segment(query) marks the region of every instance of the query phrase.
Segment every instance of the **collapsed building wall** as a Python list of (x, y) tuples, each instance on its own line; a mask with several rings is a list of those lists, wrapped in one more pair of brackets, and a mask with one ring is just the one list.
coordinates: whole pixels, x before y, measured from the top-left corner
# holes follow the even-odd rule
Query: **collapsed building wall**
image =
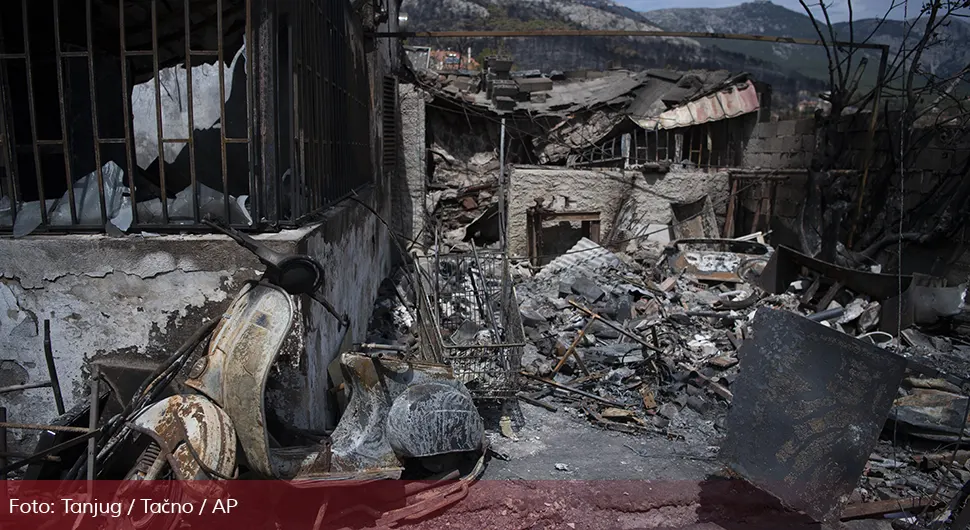
[[(585, 212), (598, 213), (600, 239), (604, 242), (608, 234), (615, 234), (614, 242), (646, 233), (648, 225), (667, 225), (672, 219), (671, 203), (686, 203), (709, 197), (721, 225), (729, 192), (727, 174), (681, 170), (675, 166), (667, 174), (660, 174), (615, 170), (583, 170), (560, 168), (516, 166), (510, 173), (510, 183), (508, 217), (508, 235), (509, 253), (518, 256), (529, 256), (529, 235), (528, 210), (536, 205), (535, 199), (541, 198), (544, 209), (560, 212)], [(621, 209), (626, 203), (630, 209), (621, 217)], [(615, 221), (619, 218), (625, 219), (617, 226)]]

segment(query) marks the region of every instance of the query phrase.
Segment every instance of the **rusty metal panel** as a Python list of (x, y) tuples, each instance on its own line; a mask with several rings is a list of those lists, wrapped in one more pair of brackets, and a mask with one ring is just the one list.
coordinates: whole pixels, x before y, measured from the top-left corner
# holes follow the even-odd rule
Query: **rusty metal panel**
[(739, 350), (742, 369), (734, 394), (733, 405), (727, 419), (727, 433), (719, 454), (733, 470), (793, 508), (801, 510), (821, 522), (837, 521), (844, 504), (855, 487), (889, 412), (907, 363), (901, 357), (790, 312), (761, 308), (755, 316), (752, 335)]
[(754, 84), (749, 80), (741, 84), (732, 86), (726, 89), (670, 109), (653, 118), (647, 118), (635, 119), (636, 123), (646, 129), (671, 129), (695, 125), (737, 117), (760, 109), (760, 101)]
[(195, 395), (175, 395), (156, 403), (144, 411), (133, 421), (132, 428), (151, 437), (158, 443), (178, 480), (210, 480), (217, 477), (208, 476), (185, 443), (187, 442), (208, 468), (225, 475), (233, 475), (236, 459), (236, 437), (232, 422), (227, 413), (203, 396)]

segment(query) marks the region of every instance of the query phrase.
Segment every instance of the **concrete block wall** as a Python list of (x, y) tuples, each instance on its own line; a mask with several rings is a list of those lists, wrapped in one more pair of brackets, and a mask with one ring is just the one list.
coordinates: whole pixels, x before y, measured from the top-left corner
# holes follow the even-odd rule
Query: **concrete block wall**
[(513, 168), (509, 175), (510, 183), (508, 221), (509, 225), (508, 240), (510, 255), (517, 257), (528, 257), (527, 209), (535, 205), (534, 198), (544, 198), (544, 207), (559, 211), (600, 211), (601, 235), (604, 239), (610, 232), (621, 208), (628, 199), (635, 205), (627, 217), (633, 221), (616, 228), (625, 233), (642, 233), (649, 224), (668, 224), (671, 220), (670, 202), (692, 202), (708, 194), (718, 216), (724, 216), (729, 191), (727, 174), (677, 170), (661, 175), (615, 170), (582, 170), (551, 167), (518, 166)]
[(745, 146), (742, 162), (744, 168), (784, 169), (805, 168), (810, 165), (815, 146), (814, 119), (803, 119), (774, 122), (762, 122), (755, 124)]

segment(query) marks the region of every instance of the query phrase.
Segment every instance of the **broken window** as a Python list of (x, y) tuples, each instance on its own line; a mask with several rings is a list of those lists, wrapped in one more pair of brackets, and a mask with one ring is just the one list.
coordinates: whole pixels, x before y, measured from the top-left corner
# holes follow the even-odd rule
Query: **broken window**
[(371, 181), (369, 82), (360, 24), (347, 2), (294, 1), (253, 9), (252, 0), (168, 1), (122, 3), (104, 0), (20, 1), (3, 2), (0, 14), (0, 229), (20, 236), (35, 232), (75, 230), (124, 232), (182, 230), (211, 217), (242, 227), (258, 223), (290, 227)]

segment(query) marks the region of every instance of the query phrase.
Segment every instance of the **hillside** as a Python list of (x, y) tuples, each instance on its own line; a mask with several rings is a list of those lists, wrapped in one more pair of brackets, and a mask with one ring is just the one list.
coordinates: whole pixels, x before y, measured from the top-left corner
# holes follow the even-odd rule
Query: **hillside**
[[(804, 13), (793, 11), (764, 0), (760, 0), (726, 8), (689, 8), (656, 10), (643, 13), (646, 18), (667, 30), (744, 33), (817, 39), (817, 34), (809, 17)], [(768, 44), (749, 42), (716, 40), (705, 44), (763, 61), (774, 62), (787, 72), (796, 72), (821, 80), (828, 80), (828, 63), (822, 48), (792, 44)], [(958, 20), (954, 20), (940, 31), (941, 44), (930, 49), (923, 59), (923, 67), (938, 75), (952, 74), (970, 63), (970, 25)], [(876, 31), (871, 42), (889, 45), (893, 53), (901, 46), (909, 24), (914, 26), (909, 42), (916, 42), (922, 35), (920, 24), (915, 21), (886, 20), (881, 26), (876, 19), (858, 20), (854, 24), (855, 40), (861, 40)], [(837, 39), (850, 41), (849, 23), (843, 22), (834, 25)], [(874, 78), (877, 67), (877, 55), (871, 54), (870, 64), (866, 73)]]
[[(680, 69), (703, 68), (750, 72), (757, 78), (773, 85), (778, 105), (791, 105), (799, 90), (819, 91), (825, 84), (797, 72), (783, 71), (775, 62), (758, 58), (738, 51), (706, 45), (693, 39), (677, 38), (542, 38), (538, 39), (471, 39), (464, 41), (416, 40), (410, 44), (445, 47), (463, 51), (470, 47), (477, 57), (483, 50), (507, 52), (513, 56), (519, 69), (539, 69), (545, 71), (589, 68), (604, 69), (617, 64), (629, 69), (665, 67)], [(408, 30), (448, 30), (609, 29), (657, 31), (663, 28), (645, 16), (608, 0), (405, 0), (402, 8), (409, 16)]]

